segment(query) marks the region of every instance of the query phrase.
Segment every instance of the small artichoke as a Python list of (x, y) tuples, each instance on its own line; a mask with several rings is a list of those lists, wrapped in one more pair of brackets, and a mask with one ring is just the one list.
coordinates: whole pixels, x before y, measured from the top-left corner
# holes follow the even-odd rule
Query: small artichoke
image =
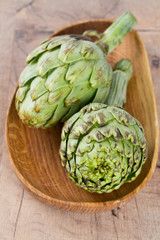
[(138, 175), (147, 157), (147, 145), (142, 126), (136, 119), (124, 110), (120, 108), (98, 103), (90, 103), (84, 107), (67, 121), (66, 121), (62, 130), (60, 151), (60, 155), (62, 160), (62, 165), (67, 169), (70, 179), (75, 182), (76, 185), (91, 192), (104, 193), (108, 193), (118, 188), (124, 183), (133, 181)]
[(66, 35), (53, 37), (47, 40), (29, 54), (27, 58), (27, 65), (21, 74), (19, 80), (19, 84), (16, 95), (16, 106), (20, 119), (29, 126), (40, 127), (47, 128), (56, 125), (57, 122), (66, 120), (86, 104), (93, 101), (100, 102), (104, 102), (107, 96), (112, 77), (112, 70), (105, 57), (121, 42), (124, 37), (136, 24), (136, 20), (132, 14), (128, 13), (124, 13), (103, 33), (98, 35), (98, 40), (94, 43), (89, 37), (78, 35)]

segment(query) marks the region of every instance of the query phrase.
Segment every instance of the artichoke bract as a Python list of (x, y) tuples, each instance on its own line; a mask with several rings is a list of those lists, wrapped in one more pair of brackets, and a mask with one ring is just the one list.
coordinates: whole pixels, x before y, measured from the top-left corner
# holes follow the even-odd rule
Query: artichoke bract
[(107, 97), (112, 77), (112, 69), (106, 59), (106, 57), (122, 40), (125, 36), (136, 24), (136, 20), (132, 14), (128, 13), (124, 13), (103, 33), (98, 35), (98, 40), (94, 43), (90, 37), (79, 35), (70, 35), (56, 36), (49, 39), (44, 42), (37, 48), (30, 53), (27, 58), (27, 65), (21, 74), (19, 80), (19, 85), (16, 94), (16, 107), (19, 116), (22, 121), (29, 126), (48, 128), (54, 126), (57, 122), (61, 121), (63, 122), (85, 105), (90, 102), (104, 102)]
[(91, 192), (104, 193), (108, 193), (119, 188), (124, 183), (133, 181), (138, 176), (147, 157), (147, 145), (142, 126), (137, 120), (123, 109), (116, 107), (98, 103), (90, 103), (84, 107), (77, 113), (72, 116), (68, 121), (66, 121), (62, 130), (60, 150), (60, 154), (62, 161), (62, 165), (66, 168), (70, 178), (77, 185)]

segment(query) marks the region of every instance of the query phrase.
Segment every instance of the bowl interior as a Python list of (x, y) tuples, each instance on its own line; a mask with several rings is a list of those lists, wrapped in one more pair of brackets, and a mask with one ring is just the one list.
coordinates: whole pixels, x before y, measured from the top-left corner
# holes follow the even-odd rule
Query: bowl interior
[[(134, 30), (127, 35), (123, 41), (113, 52), (108, 58), (108, 60), (112, 65), (122, 58), (127, 58), (132, 61), (134, 70), (133, 75), (128, 87), (126, 110), (140, 121), (144, 128), (149, 150), (149, 156), (140, 174), (136, 180), (130, 183), (124, 184), (120, 189), (107, 194), (102, 194), (90, 193), (76, 186), (68, 177), (64, 169), (61, 165), (59, 154), (60, 139), (62, 124), (58, 124), (56, 127), (46, 130), (29, 128), (22, 123), (17, 114), (13, 98), (8, 114), (7, 129), (7, 135), (8, 147), (11, 159), (11, 162), (21, 180), (27, 185), (28, 184), (47, 196), (51, 197), (53, 199), (75, 202), (107, 202), (120, 199), (133, 193), (140, 185), (144, 185), (143, 183), (149, 174), (151, 167), (154, 168), (153, 157), (155, 146), (156, 133), (155, 126), (155, 112), (154, 99), (148, 62), (144, 47), (138, 35)], [(104, 31), (112, 22), (103, 20), (93, 20), (80, 23), (65, 28), (56, 33), (56, 35), (74, 33), (80, 34), (84, 31), (90, 29), (94, 29), (100, 32)]]

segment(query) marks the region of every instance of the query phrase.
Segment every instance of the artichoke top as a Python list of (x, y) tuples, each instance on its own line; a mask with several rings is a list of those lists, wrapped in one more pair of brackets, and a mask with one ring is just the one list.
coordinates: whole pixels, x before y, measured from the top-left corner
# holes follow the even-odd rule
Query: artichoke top
[[(106, 55), (110, 53), (122, 40), (127, 33), (131, 30), (136, 23), (135, 18), (129, 13), (125, 13), (118, 18), (103, 34), (99, 34), (99, 38), (95, 43), (91, 41), (91, 38), (74, 34), (70, 35), (56, 36), (45, 41), (37, 48), (30, 53), (27, 58), (27, 65), (21, 74), (19, 80), (19, 86), (16, 95), (16, 106), (19, 116), (23, 122), (30, 126), (47, 128), (56, 125), (57, 122), (66, 120), (86, 104), (93, 101), (104, 102), (107, 97), (112, 77), (112, 69), (106, 59)], [(106, 53), (106, 44), (108, 50)]]
[(123, 184), (134, 180), (139, 174), (148, 154), (147, 151), (147, 145), (142, 126), (137, 120), (124, 110), (120, 108), (98, 103), (90, 103), (84, 107), (77, 113), (72, 116), (68, 121), (66, 121), (62, 130), (60, 152), (62, 164), (67, 170), (72, 181), (73, 181), (79, 186), (91, 192), (103, 193), (110, 192), (119, 188)]

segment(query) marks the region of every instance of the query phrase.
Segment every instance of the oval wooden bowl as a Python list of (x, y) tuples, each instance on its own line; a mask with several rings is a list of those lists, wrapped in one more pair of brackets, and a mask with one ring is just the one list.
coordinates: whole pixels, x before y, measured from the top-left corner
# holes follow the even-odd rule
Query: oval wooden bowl
[[(13, 97), (9, 108), (6, 125), (6, 136), (9, 154), (11, 163), (17, 175), (26, 186), (37, 198), (58, 208), (75, 211), (84, 212), (97, 212), (112, 209), (127, 201), (142, 189), (151, 177), (155, 168), (158, 155), (158, 123), (156, 106), (151, 77), (147, 55), (143, 44), (138, 34), (134, 30), (126, 36), (121, 45), (119, 45), (109, 57), (108, 60), (112, 65), (122, 58), (127, 58), (132, 61), (134, 69), (133, 75), (128, 87), (127, 101), (126, 110), (140, 121), (144, 128), (149, 150), (149, 156), (140, 174), (136, 180), (130, 183), (124, 184), (120, 189), (108, 194), (102, 194), (90, 193), (78, 187), (68, 178), (67, 174), (61, 165), (59, 154), (60, 138), (62, 123), (53, 128), (45, 130), (39, 129), (31, 129), (24, 125), (19, 118), (16, 111)], [(80, 22), (66, 27), (58, 31), (54, 35), (68, 34), (73, 33), (80, 34), (84, 31), (90, 29), (94, 29), (102, 32), (110, 25), (112, 21), (104, 20), (87, 20), (89, 21)]]

